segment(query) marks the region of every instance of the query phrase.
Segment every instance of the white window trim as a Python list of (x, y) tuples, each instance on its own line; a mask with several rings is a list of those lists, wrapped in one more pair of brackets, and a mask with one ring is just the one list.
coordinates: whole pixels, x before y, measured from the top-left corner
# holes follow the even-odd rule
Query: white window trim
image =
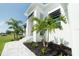
[(48, 12), (48, 15), (53, 12), (59, 9), (60, 9), (61, 13), (61, 15), (65, 15), (64, 9), (63, 9), (61, 5), (59, 5), (59, 6), (55, 8)]
[(34, 8), (28, 15), (28, 16), (36, 10)]

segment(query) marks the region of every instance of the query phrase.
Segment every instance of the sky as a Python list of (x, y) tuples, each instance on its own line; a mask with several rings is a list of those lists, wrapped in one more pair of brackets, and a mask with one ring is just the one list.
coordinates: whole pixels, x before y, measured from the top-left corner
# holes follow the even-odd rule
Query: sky
[(6, 24), (6, 21), (10, 19), (11, 17), (17, 20), (22, 20), (20, 21), (25, 22), (27, 18), (24, 14), (25, 12), (28, 8), (30, 4), (28, 3), (4, 3), (0, 4), (0, 34), (2, 32), (6, 32), (6, 29), (7, 31), (9, 26)]

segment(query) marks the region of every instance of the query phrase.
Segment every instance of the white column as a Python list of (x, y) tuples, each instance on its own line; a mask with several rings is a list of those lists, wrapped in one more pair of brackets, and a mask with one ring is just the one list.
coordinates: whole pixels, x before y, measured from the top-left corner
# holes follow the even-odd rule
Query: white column
[(31, 26), (30, 22), (31, 24), (30, 19), (27, 19), (27, 24), (26, 22), (27, 26), (26, 31), (26, 36), (29, 37), (31, 33)]
[(72, 33), (72, 42), (71, 40), (72, 44), (72, 55), (77, 56), (79, 56), (79, 4), (69, 4), (68, 9), (69, 16), (69, 20), (71, 25)]
[[(36, 31), (34, 31), (33, 34), (33, 41), (36, 42), (37, 34), (36, 36)], [(37, 17), (37, 10), (35, 10), (34, 13), (34, 17)], [(36, 23), (36, 21), (34, 21), (33, 24), (34, 26)]]
[(26, 38), (29, 34), (28, 27), (29, 27), (28, 20), (30, 19), (27, 19), (26, 24), (27, 28), (26, 26)]

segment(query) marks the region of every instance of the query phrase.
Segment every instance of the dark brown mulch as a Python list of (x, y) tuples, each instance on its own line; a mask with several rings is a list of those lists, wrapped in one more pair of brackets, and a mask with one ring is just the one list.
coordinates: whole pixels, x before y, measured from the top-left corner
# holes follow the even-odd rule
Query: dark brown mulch
[(60, 56), (62, 52), (62, 56), (72, 56), (72, 53), (71, 48), (67, 47), (62, 44), (60, 45), (50, 42), (48, 43), (47, 52), (44, 54), (42, 54), (40, 50), (42, 49), (40, 48), (44, 48), (42, 44), (42, 42), (33, 42), (29, 43), (24, 43), (25, 47), (26, 46), (33, 52), (38, 56)]

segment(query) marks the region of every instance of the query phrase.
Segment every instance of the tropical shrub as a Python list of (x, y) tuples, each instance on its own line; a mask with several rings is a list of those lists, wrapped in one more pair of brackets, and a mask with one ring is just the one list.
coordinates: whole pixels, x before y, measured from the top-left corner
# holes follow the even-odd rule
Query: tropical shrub
[(47, 49), (48, 48), (44, 47), (42, 48), (41, 49), (41, 54), (44, 55), (47, 53)]
[(9, 29), (13, 30), (14, 35), (14, 39), (19, 39), (19, 37), (18, 37), (20, 33), (23, 33), (23, 28), (21, 24), (22, 24), (22, 21), (16, 20), (12, 18), (10, 18), (9, 21), (5, 22), (9, 25)]
[[(63, 29), (61, 23), (62, 22), (64, 22), (66, 24), (67, 23), (66, 18), (67, 17), (60, 15), (62, 16), (57, 17), (59, 18), (54, 19), (53, 17), (49, 16), (46, 17), (41, 19), (34, 17), (33, 16), (32, 20), (37, 22), (33, 27), (33, 29), (31, 30), (36, 31), (38, 32), (36, 33), (44, 31), (45, 32), (41, 34), (44, 36), (44, 34), (47, 30), (48, 32), (48, 41), (49, 39), (49, 34), (51, 31), (55, 32), (55, 29), (59, 29), (62, 30)], [(48, 45), (49, 44), (45, 45), (48, 46)], [(45, 38), (44, 37), (44, 39), (45, 39)]]

